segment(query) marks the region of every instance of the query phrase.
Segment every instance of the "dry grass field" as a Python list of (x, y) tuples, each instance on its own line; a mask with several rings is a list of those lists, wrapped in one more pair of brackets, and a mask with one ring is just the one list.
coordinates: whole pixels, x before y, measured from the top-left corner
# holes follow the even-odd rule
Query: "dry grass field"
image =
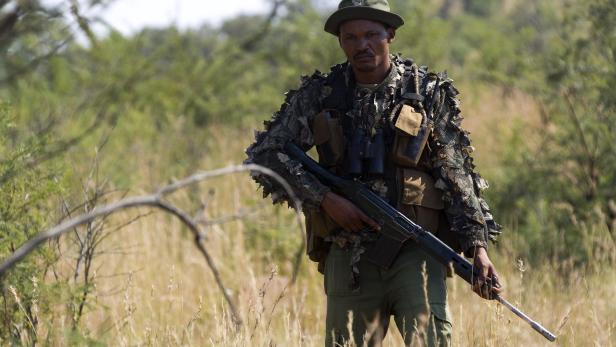
[[(203, 258), (195, 247), (188, 231), (176, 219), (158, 212), (145, 216), (109, 237), (103, 246), (105, 253), (96, 258), (96, 284), (82, 323), (89, 336), (110, 346), (318, 346), (323, 344), (325, 300), (321, 276), (307, 258), (303, 258), (297, 283), (289, 286), (293, 254), (302, 244), (300, 230), (291, 211), (285, 207), (272, 207), (268, 201), (261, 201), (260, 193), (247, 174), (237, 174), (211, 180), (173, 195), (170, 200), (194, 212), (203, 201), (208, 207), (198, 216), (207, 221), (239, 213), (244, 218), (204, 227), (207, 237), (206, 244), (220, 270), (224, 281), (244, 321), (238, 331), (231, 322), (228, 309)], [(564, 263), (547, 263), (533, 268), (526, 259), (519, 259), (511, 246), (516, 230), (507, 230), (499, 247), (492, 250), (492, 256), (506, 286), (505, 297), (559, 336), (557, 343), (550, 343), (507, 310), (493, 302), (482, 301), (459, 279), (449, 279), (450, 304), (454, 319), (454, 346), (616, 346), (616, 272), (611, 268), (598, 268), (590, 274)], [(499, 143), (509, 124), (518, 121), (534, 124), (536, 112), (520, 94), (505, 102), (481, 102), (480, 98), (465, 100), (468, 126), (473, 132), (480, 170), (494, 162), (499, 155)], [(205, 170), (241, 162), (243, 148), (253, 139), (251, 129), (233, 130), (212, 126), (204, 136), (211, 136), (213, 145), (204, 154), (200, 167)], [(402, 341), (393, 324), (384, 346), (403, 346)], [(132, 209), (112, 217), (112, 223), (120, 224), (140, 213)], [(144, 182), (165, 182), (144, 166)], [(486, 100), (497, 100), (499, 96), (486, 90)], [(142, 190), (131, 191), (131, 195), (150, 192), (145, 184)], [(69, 327), (55, 326), (59, 334)]]
[[(135, 245), (130, 255), (104, 258), (106, 271), (124, 275), (111, 280), (103, 278), (97, 288), (96, 309), (87, 316), (87, 326), (94, 332), (108, 331), (103, 339), (111, 345), (126, 346), (140, 345), (203, 346), (317, 346), (322, 344), (324, 324), (324, 299), (321, 276), (306, 259), (302, 265), (301, 275), (296, 284), (287, 289), (290, 262), (268, 263), (257, 260), (245, 244), (244, 228), (240, 223), (210, 230), (208, 245), (214, 255), (244, 320), (244, 326), (237, 333), (230, 319), (227, 309), (208, 269), (187, 235), (183, 234), (180, 225), (162, 216), (155, 216), (134, 225), (120, 241)], [(506, 309), (492, 302), (486, 302), (473, 295), (464, 282), (457, 279), (449, 281), (451, 307), (454, 318), (454, 346), (613, 346), (616, 333), (616, 309), (612, 301), (616, 293), (616, 276), (611, 268), (590, 277), (574, 269), (565, 278), (557, 276), (550, 264), (537, 268), (526, 267), (522, 261), (495, 255), (497, 265), (506, 284), (505, 296), (531, 316), (559, 335), (556, 345), (549, 343)], [(403, 346), (398, 334), (393, 327), (386, 340), (385, 346)], [(267, 245), (258, 251), (268, 253)], [(295, 233), (295, 227), (291, 226), (288, 232)], [(160, 225), (166, 229), (160, 233)]]

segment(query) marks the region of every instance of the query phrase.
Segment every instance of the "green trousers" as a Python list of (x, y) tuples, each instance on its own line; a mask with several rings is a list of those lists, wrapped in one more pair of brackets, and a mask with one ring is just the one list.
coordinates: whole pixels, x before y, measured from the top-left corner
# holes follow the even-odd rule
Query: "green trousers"
[(325, 288), (327, 296), (326, 336), (325, 345), (330, 346), (366, 345), (371, 346), (379, 345), (387, 332), (391, 315), (403, 337), (406, 345), (421, 346), (450, 346), (452, 325), (447, 304), (446, 271), (445, 267), (431, 258), (414, 243), (410, 241), (401, 251), (393, 266), (389, 270), (384, 270), (362, 258), (359, 265), (360, 273), (360, 289), (354, 291), (349, 287), (351, 273), (350, 264), (350, 253), (333, 244), (325, 264)]

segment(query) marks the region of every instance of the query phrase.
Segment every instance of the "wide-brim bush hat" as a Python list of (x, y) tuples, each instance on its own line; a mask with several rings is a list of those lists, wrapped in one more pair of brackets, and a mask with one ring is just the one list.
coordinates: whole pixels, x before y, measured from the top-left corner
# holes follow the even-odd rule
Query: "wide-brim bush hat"
[(404, 24), (403, 18), (396, 14), (391, 12), (389, 4), (387, 0), (342, 0), (339, 5), (337, 10), (328, 18), (325, 24), (325, 31), (338, 37), (339, 32), (339, 28), (342, 23), (349, 20), (362, 19), (377, 21), (385, 24), (396, 29)]

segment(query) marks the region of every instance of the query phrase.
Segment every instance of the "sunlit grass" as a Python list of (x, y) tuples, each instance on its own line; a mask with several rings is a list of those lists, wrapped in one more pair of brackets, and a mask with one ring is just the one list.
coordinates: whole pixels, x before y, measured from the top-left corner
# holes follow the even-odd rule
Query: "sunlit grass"
[[(96, 285), (82, 324), (84, 335), (112, 346), (154, 345), (162, 346), (320, 346), (324, 342), (325, 302), (322, 279), (315, 266), (304, 257), (297, 283), (289, 287), (293, 251), (302, 246), (298, 227), (290, 210), (285, 207), (272, 207), (268, 201), (262, 201), (256, 186), (245, 173), (212, 180), (173, 195), (170, 199), (190, 211), (197, 212), (201, 203), (207, 207), (197, 216), (206, 221), (229, 215), (250, 211), (243, 219), (206, 227), (207, 245), (242, 316), (243, 324), (237, 331), (230, 319), (229, 313), (205, 261), (194, 246), (190, 235), (178, 221), (169, 216), (158, 213), (145, 217), (114, 234), (104, 245), (106, 252), (96, 259)], [(504, 296), (532, 317), (559, 335), (556, 346), (614, 346), (616, 330), (616, 306), (611, 302), (616, 295), (616, 273), (607, 266), (590, 273), (571, 266), (563, 276), (563, 263), (547, 263), (532, 267), (527, 259), (517, 259), (511, 245), (515, 230), (507, 230), (491, 253), (506, 287)], [(486, 302), (475, 296), (462, 280), (449, 279), (449, 299), (454, 321), (454, 346), (553, 346), (509, 311), (493, 302)], [(503, 138), (513, 122), (525, 122), (531, 125), (537, 122), (536, 110), (531, 106), (519, 107), (529, 100), (520, 94), (506, 101), (496, 101), (499, 91), (484, 91), (481, 98), (468, 98), (465, 113), (477, 148), (479, 168), (497, 163)], [(197, 166), (205, 170), (242, 162), (243, 150), (252, 140), (252, 130), (212, 126), (202, 135), (209, 137), (210, 146)], [(140, 163), (137, 182), (146, 182), (130, 193), (141, 193), (164, 181), (152, 168), (166, 164), (158, 162), (156, 149), (143, 147), (138, 154)], [(402, 340), (392, 324), (384, 346), (403, 346)], [(66, 326), (58, 326), (58, 345), (66, 344)], [(130, 219), (137, 212), (129, 211), (113, 217), (115, 222)]]

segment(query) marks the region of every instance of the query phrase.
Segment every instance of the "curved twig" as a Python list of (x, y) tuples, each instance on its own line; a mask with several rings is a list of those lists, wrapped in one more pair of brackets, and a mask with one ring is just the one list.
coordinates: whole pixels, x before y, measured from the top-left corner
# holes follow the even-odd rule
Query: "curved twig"
[[(257, 165), (252, 164), (234, 166), (195, 174), (177, 182), (159, 189), (156, 193), (144, 196), (127, 198), (111, 204), (97, 207), (88, 213), (75, 217), (38, 234), (24, 244), (0, 264), (0, 279), (11, 268), (46, 241), (56, 238), (78, 226), (89, 222), (99, 217), (109, 215), (121, 210), (138, 207), (151, 207), (160, 209), (175, 216), (190, 229), (194, 237), (195, 244), (204, 257), (214, 276), (217, 284), (227, 303), (231, 312), (234, 323), (239, 327), (242, 323), (240, 316), (222, 281), (220, 274), (203, 242), (204, 236), (198, 224), (187, 213), (164, 200), (165, 196), (193, 184), (215, 177), (235, 173), (249, 171), (255, 171), (271, 177), (281, 185), (290, 197), (294, 207), (297, 221), (300, 227), (303, 242), (302, 247), (305, 240), (301, 218), (301, 203), (297, 198), (292, 189), (285, 179), (270, 169)], [(299, 257), (295, 257), (293, 278), (290, 283), (294, 283), (299, 267)]]

